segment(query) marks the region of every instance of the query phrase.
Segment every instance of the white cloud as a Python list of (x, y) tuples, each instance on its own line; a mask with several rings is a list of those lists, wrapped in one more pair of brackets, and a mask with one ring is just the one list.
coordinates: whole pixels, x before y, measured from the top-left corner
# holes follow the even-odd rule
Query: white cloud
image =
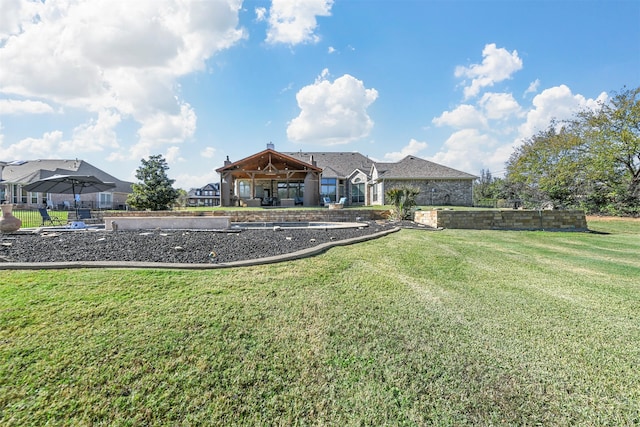
[(329, 46), (327, 52), (330, 54), (332, 54), (336, 52), (336, 50), (333, 46)]
[(175, 114), (170, 114), (163, 112), (158, 112), (147, 117), (143, 120), (142, 125), (138, 132), (141, 144), (157, 144), (178, 143), (192, 137), (195, 131), (197, 118), (195, 113), (189, 104), (183, 103), (180, 108), (180, 111)]
[[(245, 31), (238, 27), (241, 0), (192, 1), (158, 0), (139, 0), (132, 2), (103, 0), (77, 1), (18, 2), (3, 0), (3, 11), (0, 23), (0, 95), (21, 97), (27, 102), (39, 102), (43, 104), (21, 104), (24, 111), (45, 104), (69, 107), (94, 113), (96, 124), (106, 119), (100, 113), (107, 110), (117, 116), (139, 123), (140, 145), (132, 152), (140, 152), (152, 143), (173, 144), (193, 136), (196, 113), (179, 98), (178, 77), (204, 69), (206, 60), (216, 53), (233, 45), (246, 36)], [(77, 134), (98, 132), (98, 128), (88, 130), (93, 126), (77, 125)], [(82, 149), (95, 149), (92, 145), (78, 142), (75, 135), (73, 144)], [(123, 153), (115, 153), (109, 158), (118, 159), (123, 157)], [(113, 146), (113, 142), (98, 144), (103, 147)], [(8, 33), (14, 34), (9, 38), (1, 38)]]
[(199, 175), (195, 174), (179, 174), (176, 176), (170, 178), (175, 179), (174, 188), (181, 188), (187, 190), (193, 188), (200, 188), (209, 183), (214, 183), (219, 182), (220, 178), (218, 174), (214, 169)]
[(182, 162), (186, 160), (181, 156), (180, 147), (176, 146), (170, 146), (172, 147), (168, 147), (163, 157), (164, 157), (168, 164), (180, 162)]
[(315, 32), (317, 25), (316, 16), (330, 16), (333, 0), (273, 0), (269, 13), (268, 21), (269, 25), (266, 41), (273, 44), (277, 43), (281, 43), (293, 45), (303, 43), (314, 43), (318, 41), (319, 37)]
[(436, 153), (430, 160), (453, 168), (471, 173), (479, 172), (481, 165), (486, 163), (488, 155), (487, 154), (497, 143), (490, 135), (481, 133), (476, 129), (464, 129), (454, 133), (447, 139), (440, 152)]
[(210, 159), (215, 157), (216, 153), (217, 150), (213, 147), (205, 147), (205, 149), (200, 153), (203, 158), (207, 158)]
[(411, 139), (408, 145), (402, 147), (400, 151), (395, 152), (391, 152), (384, 154), (384, 159), (388, 161), (395, 162), (399, 161), (407, 156), (412, 155), (418, 156), (421, 151), (425, 150), (428, 146), (427, 142), (421, 142), (414, 139)]
[(332, 83), (325, 78), (329, 75), (325, 68), (319, 78), (311, 85), (305, 86), (297, 93), (296, 98), (301, 111), (299, 115), (288, 124), (287, 135), (290, 141), (312, 143), (324, 145), (344, 144), (359, 139), (368, 135), (374, 124), (367, 112), (367, 108), (378, 98), (378, 92), (374, 89), (367, 89), (361, 81), (348, 74), (338, 78)]
[(446, 111), (441, 114), (441, 116), (435, 118), (431, 121), (437, 126), (449, 126), (461, 129), (463, 128), (478, 127), (485, 127), (487, 124), (485, 117), (473, 105), (464, 104), (457, 107), (452, 111)]
[(511, 94), (507, 93), (485, 93), (479, 101), (479, 104), (482, 108), (486, 117), (491, 120), (503, 120), (515, 116), (521, 115), (522, 111), (521, 107)]
[(48, 104), (43, 102), (37, 101), (25, 100), (25, 101), (9, 99), (0, 99), (0, 115), (21, 114), (36, 114), (53, 113), (54, 111), (52, 107)]
[(525, 96), (530, 93), (535, 93), (537, 92), (540, 85), (540, 81), (541, 80), (537, 79), (536, 80), (530, 83), (524, 94)]
[(102, 151), (106, 148), (116, 149), (119, 145), (117, 139), (115, 128), (121, 121), (121, 115), (112, 111), (105, 110), (99, 113), (97, 120), (92, 120), (88, 123), (76, 127), (73, 132), (73, 136), (71, 141), (66, 141), (60, 144), (60, 151), (72, 154), (82, 152)]
[(496, 83), (511, 78), (512, 74), (521, 69), (523, 65), (516, 50), (510, 53), (505, 48), (497, 48), (495, 44), (487, 44), (482, 51), (483, 59), (482, 64), (473, 64), (468, 67), (458, 66), (455, 70), (455, 77), (466, 77), (472, 79), (470, 84), (464, 88), (465, 99), (477, 96), (483, 88), (492, 86)]
[[(546, 89), (533, 98), (531, 107), (526, 110), (516, 102), (512, 95), (507, 93), (485, 93), (479, 100), (476, 108), (468, 105), (462, 105), (450, 112), (446, 112), (434, 120), (434, 124), (451, 126), (462, 129), (451, 134), (440, 150), (431, 160), (465, 171), (477, 174), (483, 168), (501, 172), (513, 151), (523, 140), (548, 127), (554, 119), (560, 120), (569, 119), (582, 109), (595, 109), (608, 97), (603, 91), (597, 99), (588, 99), (581, 95), (572, 93), (568, 86), (562, 85), (557, 87)], [(483, 118), (486, 122), (472, 120), (478, 116)]]
[(263, 7), (256, 7), (255, 10), (256, 20), (259, 22), (266, 20), (267, 13), (267, 9)]
[(0, 158), (5, 159), (19, 160), (37, 158), (60, 158), (58, 149), (63, 142), (63, 133), (57, 130), (45, 133), (41, 138), (26, 138), (8, 147), (0, 146)]
[(29, 2), (22, 0), (2, 0), (2, 13), (0, 13), (0, 42), (12, 35), (19, 33), (24, 25), (29, 23), (33, 15), (33, 10), (38, 6), (33, 2)]
[(96, 120), (92, 119), (74, 128), (71, 139), (65, 139), (62, 131), (58, 130), (44, 133), (41, 138), (27, 138), (6, 147), (0, 144), (0, 158), (57, 158), (65, 156), (75, 156), (80, 152), (95, 152), (107, 149), (115, 149), (119, 147), (115, 128), (121, 121), (120, 115), (112, 111), (101, 111)]
[(571, 118), (574, 114), (583, 109), (589, 109), (596, 110), (599, 106), (599, 102), (607, 101), (608, 96), (604, 91), (595, 99), (588, 99), (578, 93), (574, 95), (566, 85), (560, 85), (543, 91), (532, 99), (533, 108), (527, 113), (526, 120), (519, 128), (519, 138), (530, 138), (538, 132), (547, 128), (554, 119), (559, 121)]

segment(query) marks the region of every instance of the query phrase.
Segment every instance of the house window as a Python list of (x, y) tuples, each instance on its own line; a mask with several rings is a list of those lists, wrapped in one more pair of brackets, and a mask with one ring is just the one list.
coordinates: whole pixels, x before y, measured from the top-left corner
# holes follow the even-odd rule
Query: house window
[(22, 187), (17, 185), (18, 184), (14, 184), (13, 187), (13, 192), (12, 190), (13, 198), (12, 203), (17, 204), (21, 203), (26, 205), (27, 201), (27, 193)]
[(251, 196), (251, 185), (249, 181), (241, 180), (238, 184), (238, 194), (240, 198), (250, 198)]
[(278, 185), (278, 196), (280, 199), (302, 197), (304, 192), (304, 182), (278, 182), (277, 187)]
[(352, 184), (351, 187), (351, 202), (354, 203), (364, 203), (365, 201), (365, 184), (363, 183), (359, 183), (357, 184)]
[(38, 203), (38, 193), (36, 192), (31, 192), (29, 193), (31, 202), (29, 203), (37, 205)]
[(337, 182), (336, 178), (322, 178), (321, 183), (321, 197), (329, 197), (331, 201), (335, 202), (336, 200)]

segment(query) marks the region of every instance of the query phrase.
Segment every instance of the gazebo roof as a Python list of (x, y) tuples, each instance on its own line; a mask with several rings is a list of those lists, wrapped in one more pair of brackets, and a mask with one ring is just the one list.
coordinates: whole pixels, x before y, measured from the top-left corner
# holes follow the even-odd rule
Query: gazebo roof
[(267, 149), (263, 151), (237, 161), (227, 164), (215, 171), (221, 174), (229, 173), (236, 178), (259, 179), (304, 179), (307, 173), (312, 172), (322, 172), (322, 169), (290, 156), (271, 149)]

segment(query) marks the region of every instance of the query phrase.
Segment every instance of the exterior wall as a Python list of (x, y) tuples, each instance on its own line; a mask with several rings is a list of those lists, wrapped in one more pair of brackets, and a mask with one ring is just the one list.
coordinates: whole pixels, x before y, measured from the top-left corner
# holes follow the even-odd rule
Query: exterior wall
[(588, 230), (584, 211), (540, 210), (461, 211), (445, 210), (415, 211), (414, 221), (423, 224), (436, 228), (469, 229), (516, 230), (534, 230), (583, 231)]
[(360, 220), (383, 220), (389, 217), (389, 210), (353, 209), (319, 209), (301, 210), (285, 209), (279, 210), (275, 209), (253, 210), (245, 209), (227, 211), (223, 210), (201, 211), (143, 211), (109, 212), (109, 217), (116, 221), (118, 217), (162, 217), (173, 216), (177, 217), (182, 216), (186, 217), (203, 216), (218, 216), (229, 217), (231, 222), (298, 222), (321, 221), (344, 222), (352, 222)]
[(416, 198), (416, 202), (418, 206), (439, 205), (468, 206), (473, 206), (473, 201), (472, 180), (385, 180), (384, 192), (392, 188), (404, 186), (410, 186), (418, 188), (420, 192)]

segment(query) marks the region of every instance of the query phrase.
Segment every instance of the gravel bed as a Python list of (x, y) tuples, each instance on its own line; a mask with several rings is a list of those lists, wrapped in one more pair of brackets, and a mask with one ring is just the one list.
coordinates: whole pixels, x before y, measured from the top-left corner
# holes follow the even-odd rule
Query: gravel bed
[(174, 263), (225, 263), (281, 255), (316, 246), (323, 243), (348, 239), (372, 234), (392, 228), (400, 224), (388, 222), (369, 222), (367, 227), (344, 229), (247, 229), (239, 231), (221, 232), (214, 231), (172, 230), (110, 231), (100, 230), (43, 230), (39, 233), (20, 233), (0, 235), (0, 262), (20, 262), (25, 263), (87, 261), (124, 261)]

